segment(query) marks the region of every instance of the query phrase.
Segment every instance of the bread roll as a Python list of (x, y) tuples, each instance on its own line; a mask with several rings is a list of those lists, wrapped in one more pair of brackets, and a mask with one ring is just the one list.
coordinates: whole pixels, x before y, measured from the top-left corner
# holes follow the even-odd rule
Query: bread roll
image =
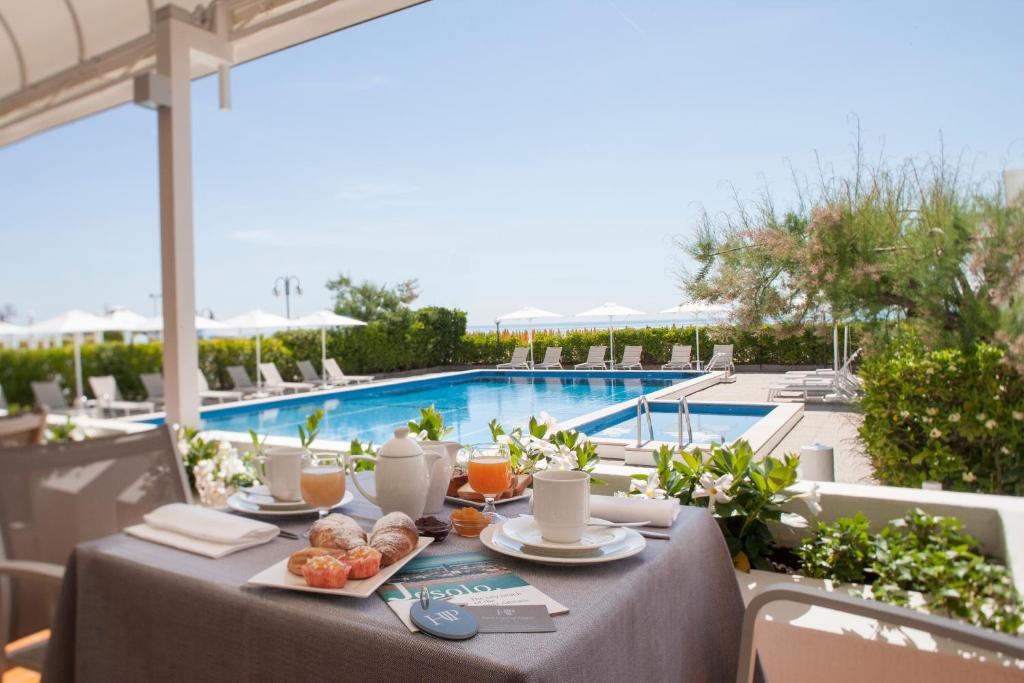
[(334, 513), (314, 523), (309, 534), (310, 545), (316, 547), (349, 550), (353, 548), (367, 545), (367, 535), (353, 519), (345, 515)]
[(412, 519), (407, 515), (401, 512), (392, 512), (380, 518), (373, 526), (370, 536), (370, 546), (382, 554), (381, 566), (388, 566), (402, 558), (416, 548), (418, 541), (418, 531)]
[(290, 572), (299, 576), (303, 576), (302, 568), (310, 559), (320, 556), (330, 556), (340, 560), (345, 560), (345, 550), (340, 550), (328, 548), (310, 547), (298, 551), (292, 554), (289, 558), (287, 567)]

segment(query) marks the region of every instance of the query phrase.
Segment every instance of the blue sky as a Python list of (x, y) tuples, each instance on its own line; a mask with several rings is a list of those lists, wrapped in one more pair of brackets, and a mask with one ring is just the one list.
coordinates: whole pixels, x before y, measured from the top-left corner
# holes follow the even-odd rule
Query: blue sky
[[(791, 172), (814, 176), (817, 156), (843, 169), (849, 161), (858, 119), (870, 153), (896, 158), (938, 151), (941, 136), (948, 153), (963, 155), (978, 179), (993, 179), (1005, 165), (1024, 166), (1023, 2), (679, 2), (672, 0), (438, 0), (286, 51), (233, 70), (233, 111), (218, 112), (214, 80), (193, 85), (197, 305), (225, 317), (256, 306), (283, 313), (283, 302), (269, 293), (276, 275), (297, 274), (307, 291), (292, 307), (301, 313), (330, 304), (323, 282), (338, 272), (388, 283), (417, 276), (424, 292), (419, 303), (462, 307), (474, 324), (529, 303), (569, 315), (609, 300), (654, 312), (681, 300), (672, 274), (679, 260), (671, 237), (690, 232), (702, 205), (715, 212), (732, 206), (733, 189), (748, 198), (769, 187), (784, 205), (791, 196)], [(127, 105), (0, 150), (0, 301), (42, 319), (72, 306), (95, 310), (116, 303), (149, 314), (159, 282), (155, 115)]]

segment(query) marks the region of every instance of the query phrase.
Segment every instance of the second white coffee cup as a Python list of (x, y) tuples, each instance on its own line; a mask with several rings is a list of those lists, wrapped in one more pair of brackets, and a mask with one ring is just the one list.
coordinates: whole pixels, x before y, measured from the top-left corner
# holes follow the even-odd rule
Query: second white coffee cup
[(267, 449), (264, 454), (255, 457), (255, 470), (260, 481), (264, 484), (275, 499), (282, 501), (296, 501), (301, 499), (301, 489), (300, 484), (302, 467), (309, 463), (310, 458), (308, 452), (304, 448), (280, 446)]
[(533, 476), (533, 515), (544, 539), (556, 543), (574, 543), (579, 541), (590, 519), (590, 478), (587, 473), (578, 471), (554, 470), (537, 472)]

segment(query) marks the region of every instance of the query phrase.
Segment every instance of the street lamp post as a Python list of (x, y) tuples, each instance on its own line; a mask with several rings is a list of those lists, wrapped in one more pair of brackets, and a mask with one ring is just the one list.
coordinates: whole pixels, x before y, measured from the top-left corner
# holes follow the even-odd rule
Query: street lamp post
[(302, 296), (302, 289), (301, 282), (297, 276), (281, 276), (276, 279), (274, 285), (272, 292), (274, 296), (280, 296), (283, 289), (286, 306), (286, 318), (290, 318), (290, 298), (292, 291), (292, 286), (294, 283), (295, 295)]

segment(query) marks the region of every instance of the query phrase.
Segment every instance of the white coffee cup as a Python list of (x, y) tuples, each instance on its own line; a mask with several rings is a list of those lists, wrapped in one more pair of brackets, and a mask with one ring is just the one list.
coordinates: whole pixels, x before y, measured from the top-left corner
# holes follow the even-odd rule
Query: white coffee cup
[(268, 448), (265, 452), (254, 459), (256, 473), (259, 480), (266, 486), (272, 497), (281, 501), (294, 501), (301, 500), (301, 489), (300, 484), (302, 468), (309, 463), (310, 459), (307, 450), (297, 447), (279, 446)]
[(590, 478), (587, 473), (579, 471), (557, 470), (547, 470), (533, 474), (533, 515), (544, 539), (556, 543), (574, 543), (579, 541), (590, 518)]

